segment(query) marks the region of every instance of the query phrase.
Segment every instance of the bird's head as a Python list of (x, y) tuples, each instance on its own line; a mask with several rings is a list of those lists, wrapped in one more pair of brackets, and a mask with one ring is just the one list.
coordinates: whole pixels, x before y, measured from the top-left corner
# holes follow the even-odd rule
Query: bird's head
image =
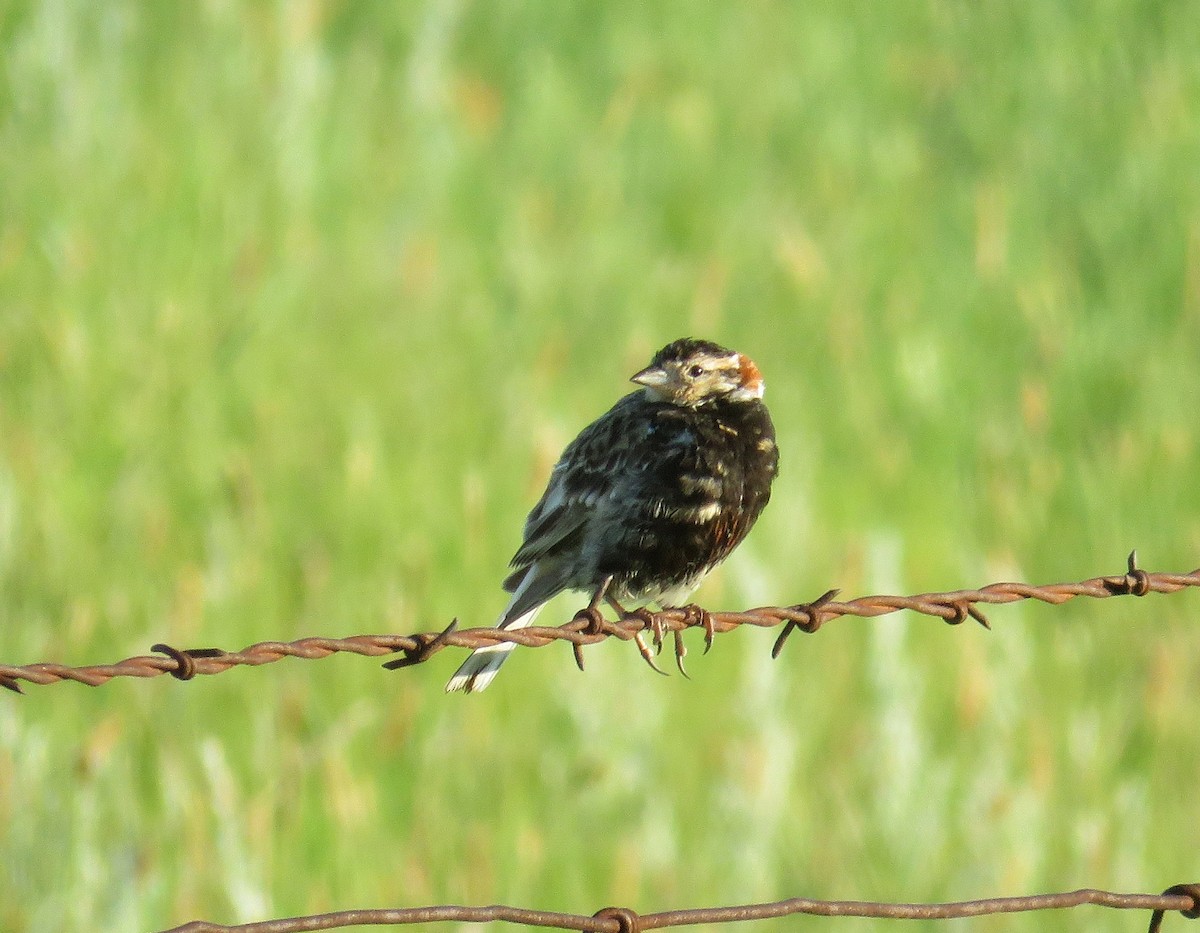
[(649, 366), (633, 376), (630, 380), (643, 386), (647, 395), (653, 399), (687, 407), (698, 407), (715, 401), (748, 402), (763, 398), (764, 383), (759, 369), (749, 357), (707, 341), (684, 337), (669, 344), (655, 355)]

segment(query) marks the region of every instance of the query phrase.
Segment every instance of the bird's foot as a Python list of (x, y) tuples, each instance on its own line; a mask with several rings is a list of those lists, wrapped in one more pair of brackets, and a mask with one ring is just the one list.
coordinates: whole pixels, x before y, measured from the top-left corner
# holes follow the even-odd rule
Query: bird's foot
[[(607, 622), (597, 605), (589, 605), (576, 613), (572, 621), (581, 621), (585, 623), (580, 633), (589, 637), (604, 636), (607, 632)], [(585, 670), (583, 655), (583, 643), (573, 640), (572, 645), (575, 662), (581, 671)]]
[(705, 654), (711, 650), (715, 636), (715, 623), (711, 613), (697, 604), (693, 603), (680, 607), (684, 613), (684, 622), (687, 627), (693, 627), (698, 626), (704, 628)]
[(601, 635), (605, 634), (607, 623), (599, 607), (589, 605), (576, 613), (572, 621), (581, 621), (585, 623), (585, 627), (581, 631), (588, 635)]
[(635, 632), (633, 638), (643, 658), (651, 668), (657, 672), (666, 676), (666, 672), (659, 668), (654, 659), (654, 652), (646, 642), (645, 633), (648, 629), (653, 633), (655, 646), (660, 653), (665, 630), (662, 621), (653, 613), (644, 606), (634, 610), (626, 610), (617, 599), (609, 595), (605, 597), (610, 606), (619, 614), (622, 619), (632, 619), (640, 621), (644, 625), (642, 629)]
[[(623, 617), (636, 619), (642, 622), (644, 628), (633, 635), (642, 656), (653, 670), (665, 676), (666, 672), (659, 668), (654, 659), (654, 654), (661, 654), (665, 630), (662, 619), (645, 607), (641, 607), (628, 612), (622, 611)], [(645, 635), (646, 631), (652, 632), (654, 651), (646, 644)]]
[[(602, 580), (589, 602), (588, 606), (578, 611), (572, 621), (582, 621), (586, 624), (581, 631), (585, 635), (592, 637), (608, 635), (608, 625), (601, 611), (600, 606), (606, 599), (606, 595), (613, 579), (611, 575)], [(572, 646), (575, 661), (581, 671), (585, 670), (581, 642), (575, 641)]]
[(636, 619), (642, 622), (644, 627), (643, 631), (649, 630), (653, 636), (652, 642), (656, 654), (661, 654), (666, 631), (664, 622), (660, 616), (644, 606), (624, 614), (628, 617)]

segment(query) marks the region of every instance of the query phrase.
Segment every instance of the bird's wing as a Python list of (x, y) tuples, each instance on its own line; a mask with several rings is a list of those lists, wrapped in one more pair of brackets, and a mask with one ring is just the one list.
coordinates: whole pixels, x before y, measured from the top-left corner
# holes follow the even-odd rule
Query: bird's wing
[(591, 512), (591, 508), (585, 498), (568, 494), (563, 485), (556, 469), (546, 492), (527, 520), (524, 541), (510, 563), (514, 567), (523, 570), (539, 560), (569, 548), (578, 541)]
[(579, 545), (588, 523), (629, 470), (640, 468), (632, 460), (633, 453), (640, 453), (643, 460), (650, 452), (645, 449), (645, 437), (630, 438), (631, 425), (639, 421), (634, 416), (639, 406), (644, 404), (641, 393), (632, 393), (621, 400), (609, 412), (586, 427), (566, 449), (554, 469), (544, 494), (529, 514), (525, 526), (524, 541), (510, 563), (519, 571), (544, 558), (558, 556)]

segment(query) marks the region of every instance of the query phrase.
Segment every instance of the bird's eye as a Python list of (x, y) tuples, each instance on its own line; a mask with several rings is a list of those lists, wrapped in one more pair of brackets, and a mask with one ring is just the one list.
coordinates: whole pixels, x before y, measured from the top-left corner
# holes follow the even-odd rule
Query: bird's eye
[(691, 366), (688, 370), (688, 375), (693, 379), (697, 378), (703, 374), (704, 368), (698, 364)]

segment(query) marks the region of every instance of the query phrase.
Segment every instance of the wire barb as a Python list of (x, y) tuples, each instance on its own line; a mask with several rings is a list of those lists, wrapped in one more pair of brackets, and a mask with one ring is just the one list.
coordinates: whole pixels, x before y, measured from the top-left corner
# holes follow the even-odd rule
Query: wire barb
[(1137, 567), (1137, 553), (1136, 549), (1130, 552), (1127, 561), (1127, 572), (1124, 576), (1105, 579), (1105, 585), (1115, 595), (1127, 595), (1144, 596), (1151, 591), (1151, 575)]
[(631, 909), (622, 907), (606, 907), (592, 915), (597, 919), (606, 920), (610, 919), (616, 920), (618, 924), (617, 933), (642, 933), (641, 919), (637, 913)]
[(781, 652), (786, 641), (794, 629), (799, 628), (806, 633), (811, 634), (815, 633), (823, 623), (821, 615), (822, 608), (832, 601), (839, 592), (836, 588), (827, 591), (811, 603), (805, 604), (798, 604), (789, 608), (790, 617), (784, 622), (784, 627), (773, 646), (771, 654), (773, 659), (777, 658)]
[[(1193, 904), (1188, 908), (1169, 908), (1178, 909), (1182, 916), (1189, 919), (1200, 919), (1200, 882), (1190, 884), (1177, 884), (1166, 889), (1163, 893), (1163, 897), (1179, 895), (1189, 897)], [(1158, 908), (1153, 911), (1147, 933), (1159, 933), (1167, 908)], [(1133, 555), (1131, 555), (1131, 565), (1133, 561)]]
[(167, 655), (177, 666), (173, 669), (167, 669), (166, 672), (176, 679), (182, 681), (191, 680), (196, 674), (195, 658), (215, 658), (227, 654), (222, 649), (216, 648), (193, 649), (181, 650), (163, 643), (157, 643), (151, 646), (151, 651)]
[(413, 646), (401, 646), (404, 657), (386, 662), (382, 665), (385, 669), (392, 670), (400, 669), (425, 662), (438, 651), (445, 647), (450, 636), (458, 629), (458, 619), (454, 618), (451, 622), (442, 632), (436, 634), (424, 633), (413, 637), (419, 643)]
[[(526, 647), (541, 647), (555, 641), (570, 641), (577, 665), (583, 670), (583, 649), (612, 637), (634, 641), (643, 657), (659, 672), (643, 633), (650, 630), (660, 645), (667, 632), (677, 635), (687, 628), (703, 628), (707, 653), (716, 635), (746, 625), (768, 628), (782, 626), (771, 653), (776, 658), (795, 628), (812, 634), (833, 619), (850, 615), (868, 619), (906, 609), (959, 625), (968, 616), (984, 627), (991, 627), (981, 607), (1032, 599), (1056, 606), (1076, 597), (1103, 598), (1125, 595), (1167, 594), (1200, 585), (1200, 568), (1184, 575), (1140, 570), (1135, 552), (1128, 557), (1126, 573), (1081, 581), (1037, 586), (1019, 583), (994, 583), (979, 589), (903, 596), (887, 595), (866, 596), (843, 602), (834, 601), (839, 591), (829, 590), (813, 602), (784, 607), (763, 607), (740, 612), (715, 612), (692, 606), (658, 610), (618, 611), (618, 619), (608, 622), (598, 608), (605, 600), (606, 588), (600, 587), (587, 607), (562, 626), (505, 630), (489, 627), (459, 630), (457, 619), (441, 631), (402, 635), (360, 635), (343, 638), (309, 637), (290, 642), (261, 642), (231, 654), (214, 648), (182, 650), (158, 643), (152, 648), (157, 654), (126, 659), (115, 664), (72, 667), (54, 662), (21, 666), (0, 665), (0, 687), (21, 694), (21, 682), (44, 685), (69, 680), (95, 687), (118, 677), (153, 677), (168, 674), (180, 680), (219, 673), (240, 666), (258, 666), (289, 657), (316, 660), (341, 651), (374, 657), (403, 652), (403, 656), (384, 663), (389, 670), (416, 666), (448, 647), (474, 649), (508, 641)], [(681, 641), (676, 639), (676, 663), (682, 668)]]

